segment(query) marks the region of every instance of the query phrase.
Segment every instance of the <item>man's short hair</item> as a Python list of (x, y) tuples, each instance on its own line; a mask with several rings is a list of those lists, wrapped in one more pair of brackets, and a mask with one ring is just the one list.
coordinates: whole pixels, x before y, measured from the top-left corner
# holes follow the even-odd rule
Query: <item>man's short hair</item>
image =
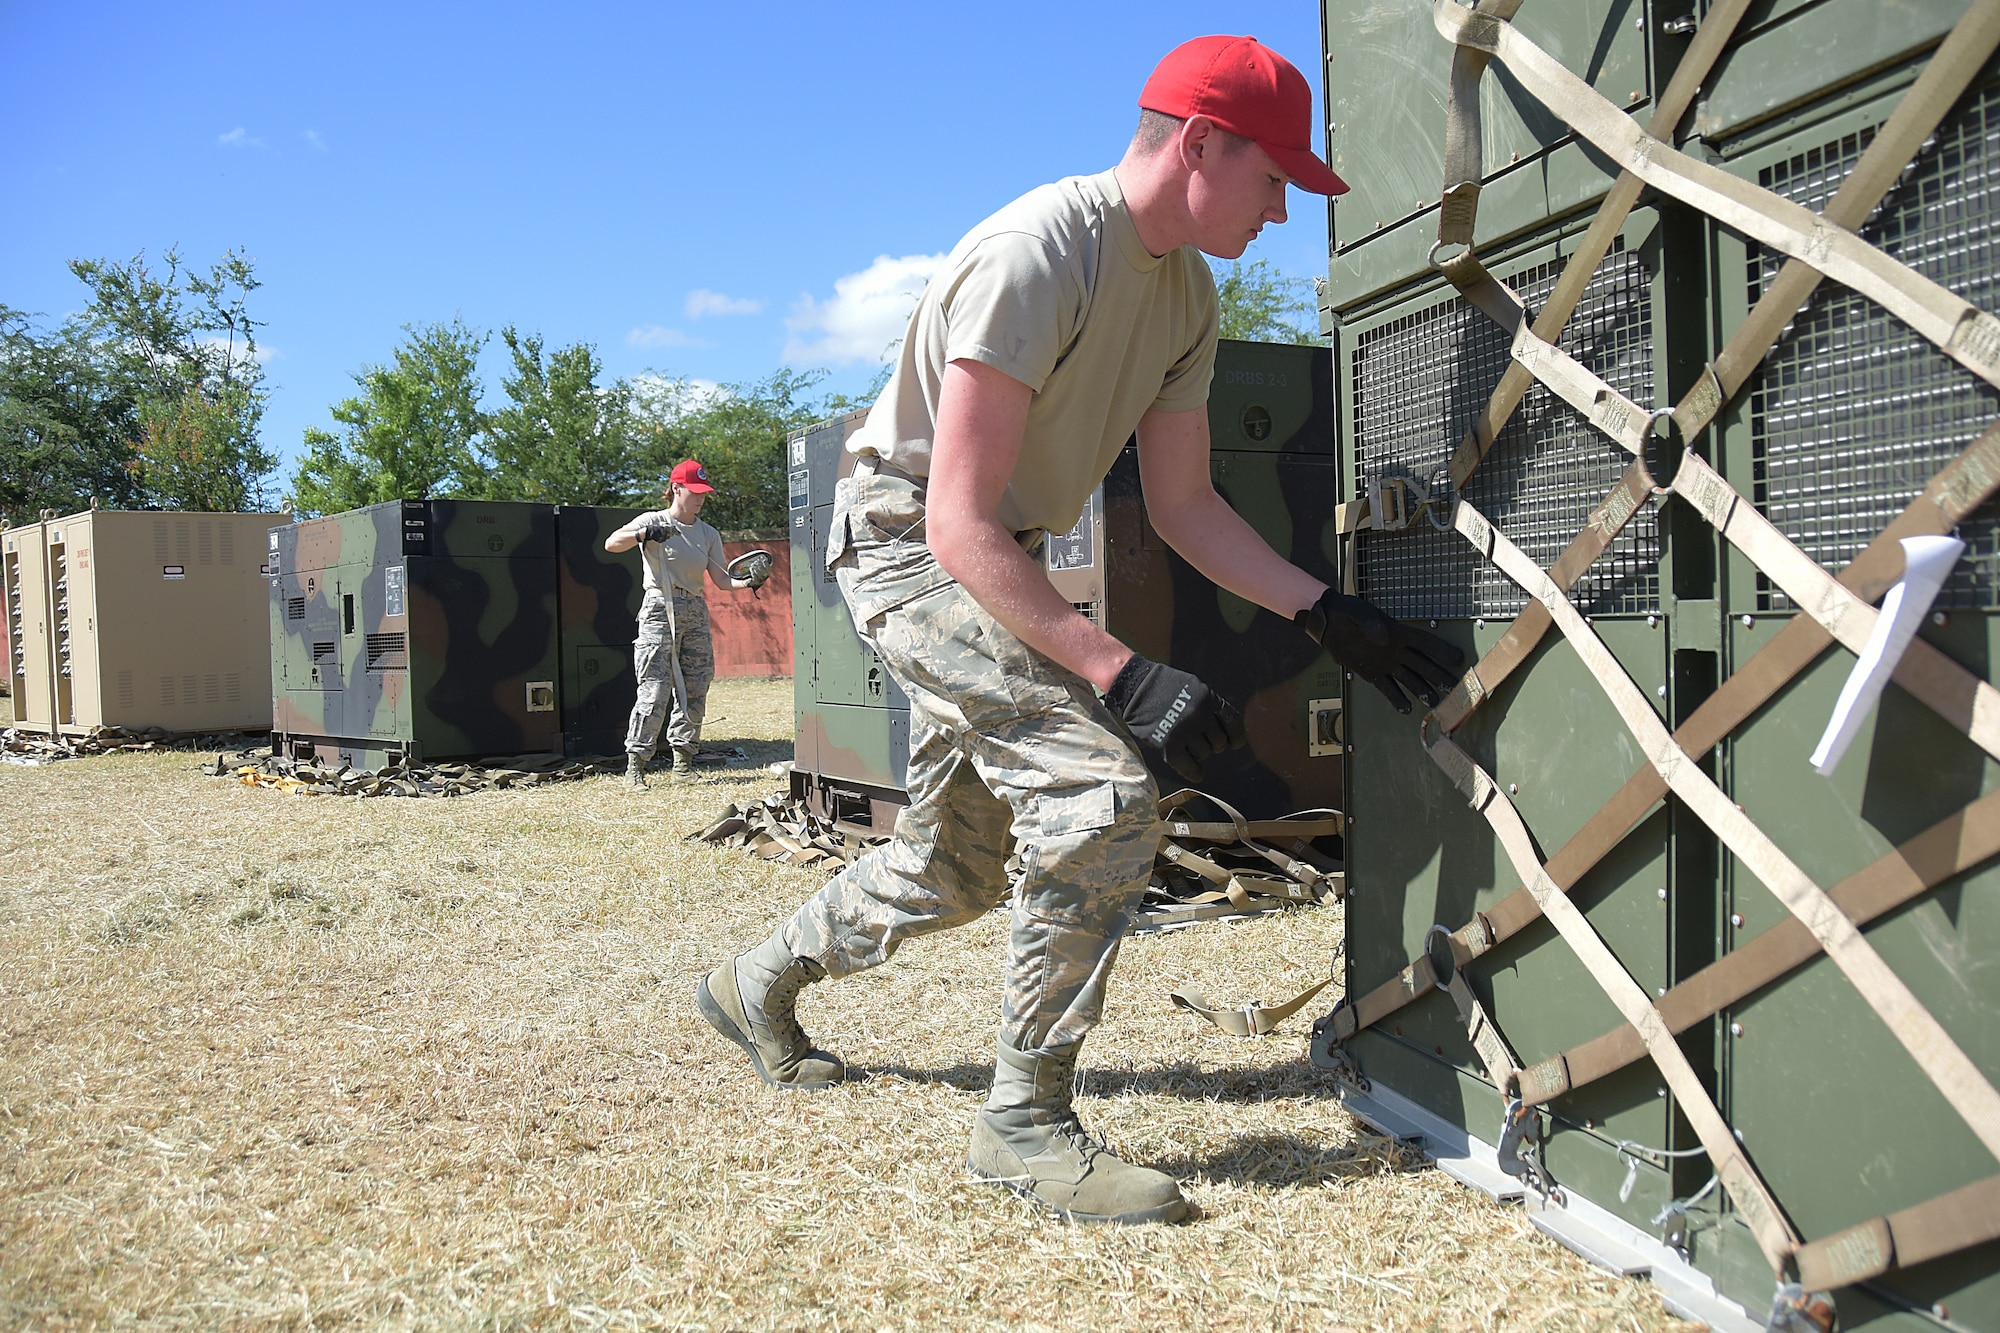
[[(1150, 155), (1161, 150), (1176, 137), (1185, 121), (1179, 118), (1143, 107), (1131, 145), (1142, 155)], [(1225, 153), (1231, 152), (1251, 140), (1226, 130), (1218, 125), (1215, 129)]]

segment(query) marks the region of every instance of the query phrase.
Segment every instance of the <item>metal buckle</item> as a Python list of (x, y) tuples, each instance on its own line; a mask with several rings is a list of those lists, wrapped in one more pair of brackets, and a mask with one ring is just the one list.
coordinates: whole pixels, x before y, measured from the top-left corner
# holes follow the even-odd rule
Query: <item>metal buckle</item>
[(1557, 1201), (1560, 1194), (1541, 1160), (1542, 1130), (1539, 1114), (1535, 1108), (1525, 1106), (1517, 1096), (1507, 1100), (1503, 1114), (1503, 1124), (1496, 1152), (1497, 1163), (1502, 1173), (1521, 1180), (1548, 1201)]
[(1370, 479), (1368, 490), (1371, 517), (1376, 532), (1400, 531), (1411, 526), (1429, 501), (1428, 489), (1413, 478), (1393, 476)]

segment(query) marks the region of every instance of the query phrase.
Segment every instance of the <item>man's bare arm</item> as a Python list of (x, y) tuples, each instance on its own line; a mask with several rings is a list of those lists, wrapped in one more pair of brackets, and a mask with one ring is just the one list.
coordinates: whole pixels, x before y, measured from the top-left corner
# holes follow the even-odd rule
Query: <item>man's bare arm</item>
[(1148, 520), (1161, 537), (1193, 566), (1218, 585), (1289, 619), (1317, 602), (1327, 585), (1280, 557), (1214, 489), (1210, 469), (1210, 443), (1206, 408), (1174, 413), (1149, 411), (1138, 426), (1139, 464)]
[(1080, 615), (1052, 586), (1043, 570), (995, 518), (1023, 445), (1026, 420), (1033, 393), (1026, 385), (981, 363), (961, 360), (948, 363), (941, 386), (927, 497), (927, 543), (938, 562), (995, 619), (1031, 647), (1090, 681), (1101, 692), (1108, 689), (1132, 654), (1130, 649)]

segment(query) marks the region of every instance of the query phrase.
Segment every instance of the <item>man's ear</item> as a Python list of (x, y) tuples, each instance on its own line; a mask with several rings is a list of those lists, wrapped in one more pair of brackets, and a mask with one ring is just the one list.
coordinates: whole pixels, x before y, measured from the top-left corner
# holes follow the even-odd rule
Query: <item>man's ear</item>
[(1215, 155), (1220, 146), (1220, 128), (1206, 115), (1195, 115), (1184, 120), (1176, 137), (1183, 165), (1190, 171), (1198, 170)]

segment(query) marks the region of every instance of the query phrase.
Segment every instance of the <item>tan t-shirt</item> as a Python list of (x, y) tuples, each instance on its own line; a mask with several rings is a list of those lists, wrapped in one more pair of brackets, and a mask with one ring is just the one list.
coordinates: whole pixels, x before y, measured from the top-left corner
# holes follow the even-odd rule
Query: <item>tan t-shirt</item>
[(718, 529), (699, 519), (684, 525), (664, 510), (643, 512), (618, 530), (638, 537), (655, 519), (664, 523), (670, 531), (667, 542), (659, 544), (640, 542), (646, 592), (664, 595), (669, 588), (698, 595), (705, 594), (704, 572), (711, 574), (725, 588), (730, 582), (727, 556)]
[(911, 319), (894, 372), (868, 421), (846, 444), (852, 452), (873, 451), (909, 475), (927, 477), (942, 375), (949, 361), (966, 358), (992, 367), (1034, 389), (1021, 457), (997, 516), (1008, 529), (1067, 532), (1147, 410), (1190, 411), (1207, 403), (1219, 318), (1213, 277), (1204, 258), (1191, 246), (1153, 257), (1140, 240), (1113, 172), (1093, 176), (1068, 178), (1030, 192), (972, 229), (929, 283)]

